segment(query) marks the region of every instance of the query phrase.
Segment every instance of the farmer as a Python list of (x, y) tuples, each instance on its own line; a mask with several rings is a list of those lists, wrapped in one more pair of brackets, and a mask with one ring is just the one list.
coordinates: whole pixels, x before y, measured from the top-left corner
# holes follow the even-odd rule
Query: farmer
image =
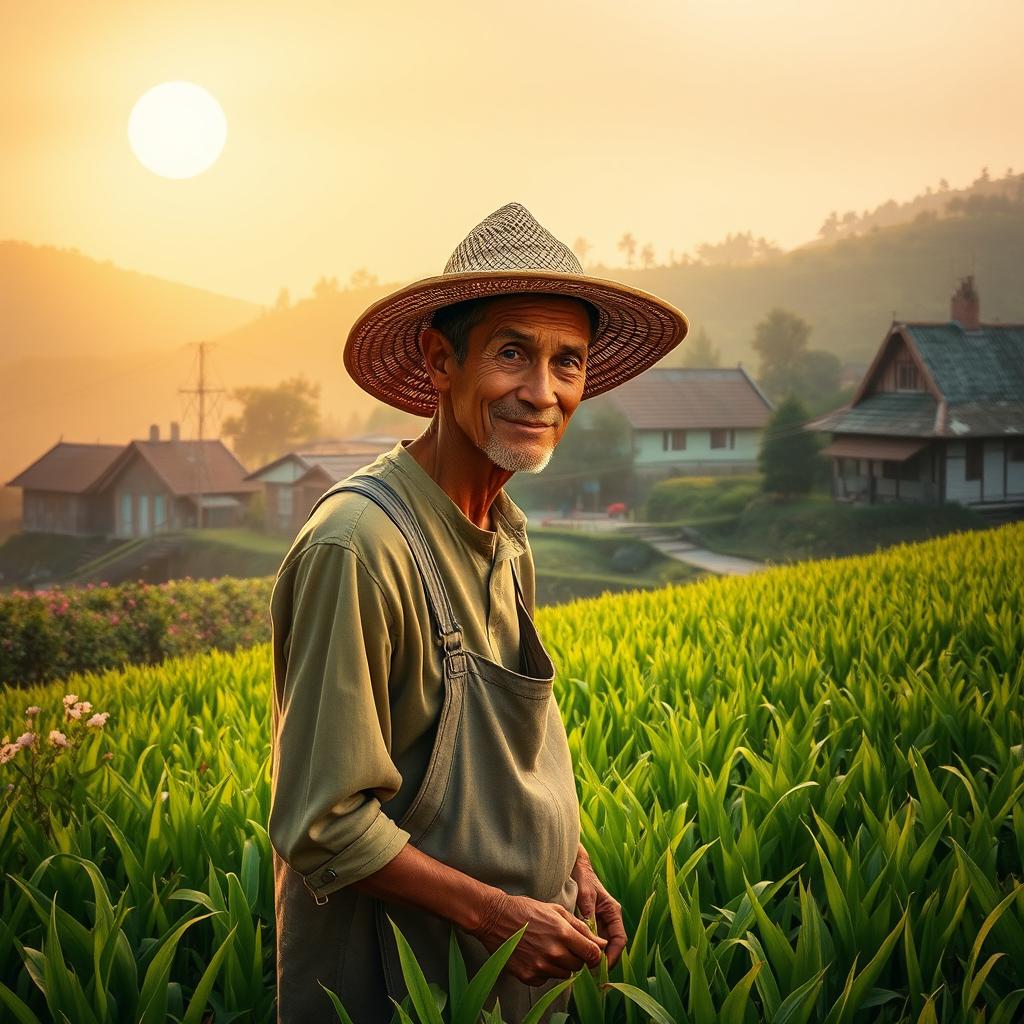
[[(321, 496), (279, 568), (272, 596), (274, 675), (270, 838), (274, 848), (278, 1005), (281, 1024), (338, 1020), (323, 986), (336, 992), (356, 1024), (387, 1024), (406, 992), (392, 920), (409, 943), (428, 981), (449, 990), (449, 941), (455, 940), (471, 978), (492, 951), (524, 925), (528, 927), (493, 989), (505, 1019), (518, 1022), (544, 992), (605, 953), (613, 967), (627, 941), (619, 905), (601, 884), (580, 841), (579, 807), (565, 729), (551, 692), (555, 669), (533, 625), (535, 579), (524, 514), (502, 489), (515, 472), (541, 472), (581, 400), (611, 389), (650, 366), (684, 338), (688, 321), (675, 307), (634, 288), (585, 276), (576, 256), (515, 203), (487, 216), (456, 249), (442, 274), (407, 286), (370, 306), (352, 327), (344, 351), (345, 367), (360, 387), (390, 406), (432, 418), (418, 438), (404, 441)], [(569, 993), (563, 992), (547, 1012), (566, 1008)]]

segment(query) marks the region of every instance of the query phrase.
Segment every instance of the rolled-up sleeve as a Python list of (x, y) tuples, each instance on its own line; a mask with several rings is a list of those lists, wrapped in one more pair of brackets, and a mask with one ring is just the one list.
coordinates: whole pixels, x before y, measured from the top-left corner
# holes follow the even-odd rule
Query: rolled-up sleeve
[(391, 728), (388, 688), (394, 622), (382, 589), (353, 549), (332, 541), (316, 541), (286, 562), (278, 574), (271, 600), (274, 661), (274, 688), (271, 802), (268, 833), (276, 851), (302, 878), (317, 900), (380, 869), (400, 851), (410, 837), (380, 807), (398, 791), (402, 778), (391, 757)]

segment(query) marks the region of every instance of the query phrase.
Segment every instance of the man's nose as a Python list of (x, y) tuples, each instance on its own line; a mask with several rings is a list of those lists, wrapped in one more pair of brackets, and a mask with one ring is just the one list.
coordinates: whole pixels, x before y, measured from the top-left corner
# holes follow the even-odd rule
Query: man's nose
[(555, 387), (555, 378), (546, 362), (538, 361), (531, 369), (526, 379), (517, 392), (520, 399), (529, 402), (535, 409), (548, 409), (558, 404), (558, 399)]

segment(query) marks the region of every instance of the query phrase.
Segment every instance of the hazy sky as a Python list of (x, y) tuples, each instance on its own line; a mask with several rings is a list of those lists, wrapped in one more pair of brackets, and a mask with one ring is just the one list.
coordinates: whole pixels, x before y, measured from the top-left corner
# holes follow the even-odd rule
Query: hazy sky
[[(813, 237), (829, 210), (870, 209), (889, 198), (907, 199), (943, 178), (962, 188), (987, 164), (993, 176), (1024, 167), (1024, 67), (1019, 58), (1024, 6), (1019, 0), (896, 0), (638, 2), (526, 0), (511, 3), (391, 0), (387, 3), (172, 0), (0, 2), (0, 154), (0, 236), (67, 247), (125, 266), (270, 305), (282, 285), (301, 298), (324, 272), (343, 281), (364, 265), (386, 281), (440, 273), (450, 252), (472, 225), (507, 200), (520, 201), (565, 242), (585, 235), (596, 258), (620, 262), (615, 243), (625, 230), (654, 245), (658, 258), (747, 229), (789, 247)], [(227, 145), (217, 164), (194, 179), (166, 180), (141, 167), (129, 147), (125, 128), (135, 100), (154, 84), (173, 79), (196, 81), (219, 99), (228, 119)]]

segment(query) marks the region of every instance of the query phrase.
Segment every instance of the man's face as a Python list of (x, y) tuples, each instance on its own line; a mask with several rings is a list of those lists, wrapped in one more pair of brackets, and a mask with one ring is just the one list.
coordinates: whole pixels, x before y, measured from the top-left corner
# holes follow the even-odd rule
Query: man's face
[(450, 398), (457, 422), (469, 438), (496, 465), (510, 472), (539, 473), (548, 463), (582, 397), (590, 332), (589, 318), (583, 303), (564, 296), (505, 296), (487, 303), (483, 320), (470, 329), (468, 353), (461, 367), (452, 358)]

